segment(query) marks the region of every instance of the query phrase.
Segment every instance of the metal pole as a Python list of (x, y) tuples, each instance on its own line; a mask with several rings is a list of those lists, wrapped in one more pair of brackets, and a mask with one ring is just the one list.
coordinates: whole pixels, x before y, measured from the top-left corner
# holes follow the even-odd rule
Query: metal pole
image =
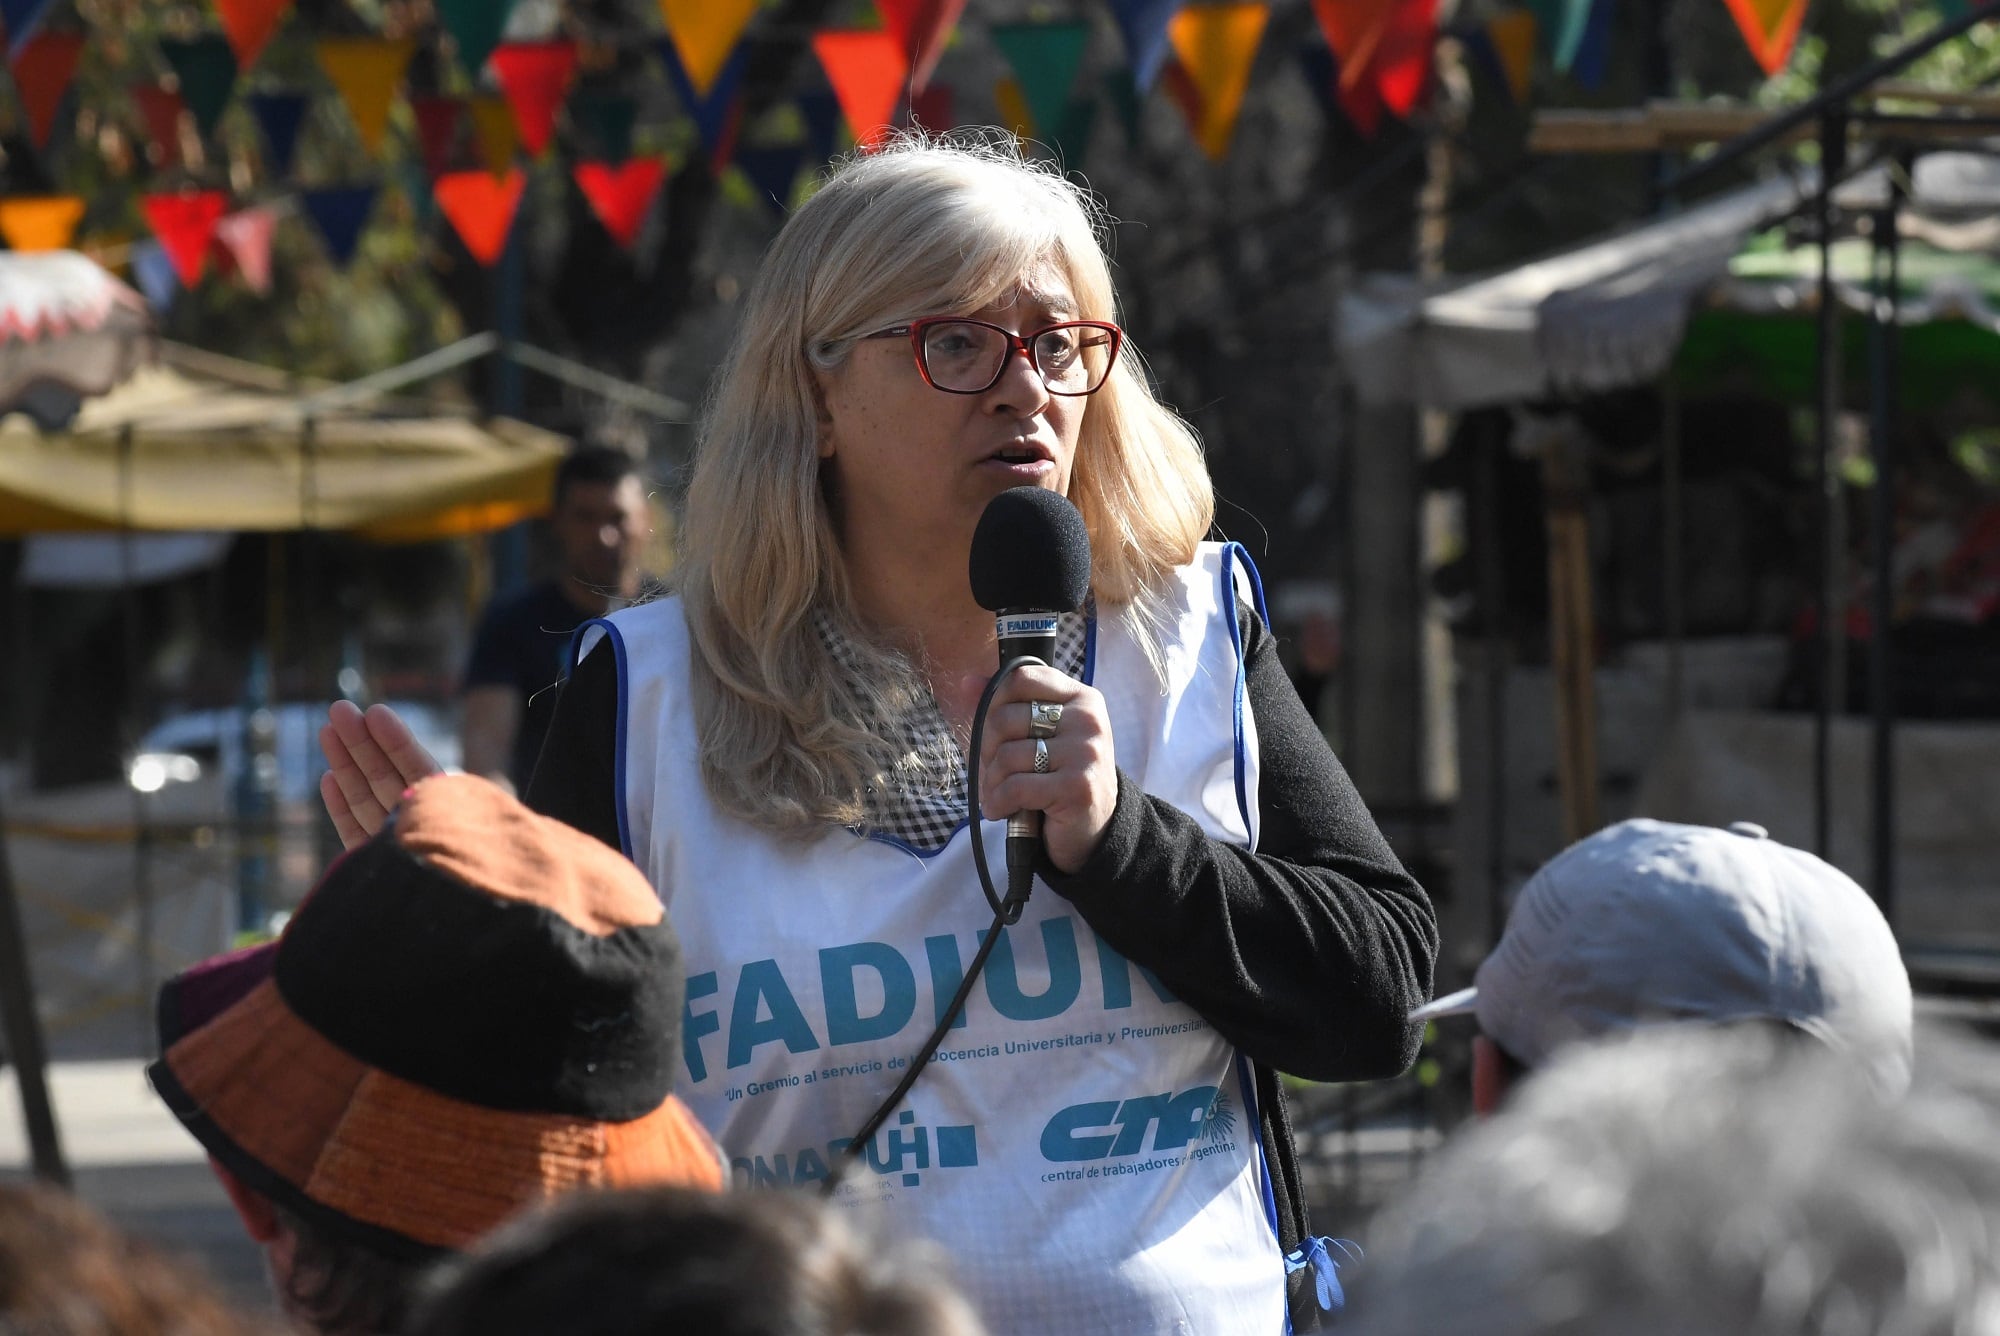
[[(121, 617), (128, 676), (127, 705), (133, 716), (145, 717), (145, 673), (138, 605), (138, 586), (133, 519), (136, 492), (133, 426), (128, 423), (120, 431), (118, 445), (118, 470), (121, 582)], [(133, 887), (136, 919), (136, 981), (140, 1004), (137, 1014), (141, 1051), (153, 1053), (157, 1037), (152, 1017), (155, 910), (152, 879), (153, 833), (151, 794), (128, 783), (133, 805), (134, 837)], [(128, 733), (128, 754), (134, 740)]]
[(1871, 422), (1875, 479), (1871, 497), (1873, 587), (1869, 668), (1872, 725), (1871, 806), (1871, 879), (1877, 901), (1892, 924), (1896, 885), (1896, 841), (1895, 702), (1891, 638), (1896, 600), (1892, 582), (1896, 489), (1895, 429), (1900, 290), (1900, 212), (1910, 157), (1905, 150), (1890, 173), (1888, 201), (1875, 218), (1874, 299), (1871, 303)]
[(70, 1175), (62, 1155), (56, 1121), (46, 1082), (47, 1057), (36, 1007), (27, 948), (4, 841), (4, 814), (0, 814), (0, 1025), (4, 1026), (5, 1051), (13, 1059), (35, 1177), (62, 1187), (70, 1186)]
[(1821, 169), (1814, 205), (1821, 256), (1818, 323), (1818, 403), (1815, 470), (1819, 523), (1819, 619), (1821, 659), (1814, 728), (1814, 851), (1823, 859), (1829, 855), (1832, 823), (1831, 738), (1834, 712), (1845, 704), (1838, 697), (1844, 693), (1843, 545), (1839, 521), (1840, 481), (1834, 462), (1837, 423), (1841, 401), (1841, 337), (1839, 307), (1833, 279), (1833, 220), (1832, 191), (1844, 168), (1847, 125), (1843, 109), (1830, 107), (1820, 123)]
[(1685, 500), (1683, 486), (1680, 388), (1670, 371), (1662, 387), (1662, 608), (1666, 645), (1665, 714), (1670, 724), (1678, 722), (1685, 703), (1684, 666), (1684, 637), (1685, 633), (1683, 553)]

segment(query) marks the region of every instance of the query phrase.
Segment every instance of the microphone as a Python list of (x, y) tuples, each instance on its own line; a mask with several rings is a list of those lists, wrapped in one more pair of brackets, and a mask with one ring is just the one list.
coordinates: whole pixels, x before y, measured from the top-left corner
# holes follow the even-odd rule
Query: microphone
[[(1053, 664), (1058, 615), (1080, 609), (1089, 594), (1091, 559), (1087, 529), (1079, 512), (1065, 497), (1040, 487), (1022, 486), (1000, 493), (986, 507), (973, 535), (969, 566), (972, 593), (980, 606), (995, 613), (1000, 669), (1024, 660)], [(1019, 812), (1007, 821), (1006, 852), (1009, 900), (1019, 904), (1028, 894), (1041, 839), (1041, 812)]]

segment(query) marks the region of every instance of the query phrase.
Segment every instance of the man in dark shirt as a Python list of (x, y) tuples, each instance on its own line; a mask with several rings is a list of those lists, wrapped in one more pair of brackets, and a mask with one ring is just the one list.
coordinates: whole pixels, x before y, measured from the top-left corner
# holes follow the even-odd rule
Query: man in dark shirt
[(464, 680), (463, 756), (465, 769), (517, 790), (525, 789), (549, 723), (570, 637), (578, 625), (636, 600), (647, 588), (639, 563), (649, 530), (646, 494), (634, 460), (621, 450), (589, 445), (573, 451), (557, 469), (549, 521), (562, 565), (556, 579), (492, 601), (481, 620)]

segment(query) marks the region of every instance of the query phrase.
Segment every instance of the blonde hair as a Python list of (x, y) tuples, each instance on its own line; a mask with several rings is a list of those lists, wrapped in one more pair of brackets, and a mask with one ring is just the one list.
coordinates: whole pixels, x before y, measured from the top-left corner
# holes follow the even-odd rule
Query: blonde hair
[[(958, 760), (899, 749), (893, 722), (928, 704), (928, 688), (918, 665), (871, 633), (852, 608), (835, 518), (821, 487), (815, 371), (836, 368), (859, 336), (920, 315), (977, 309), (1003, 297), (1038, 266), (1053, 265), (1067, 281), (1083, 319), (1115, 319), (1115, 296), (1103, 247), (1103, 215), (1088, 192), (1051, 170), (1022, 160), (1011, 137), (959, 134), (940, 140), (910, 134), (836, 166), (816, 194), (788, 220), (764, 257), (710, 400), (688, 496), (677, 583), (692, 636), (692, 697), (706, 788), (724, 810), (768, 831), (804, 836), (830, 824), (863, 825), (869, 792), (938, 781)], [(1193, 429), (1151, 395), (1140, 357), (1128, 341), (1106, 384), (1088, 401), (1068, 493), (1086, 522), (1093, 550), (1093, 593), (1100, 615), (1123, 618), (1157, 661), (1157, 592), (1169, 570), (1190, 560), (1213, 518), (1212, 490)], [(821, 627), (852, 642), (862, 671), (828, 672)]]

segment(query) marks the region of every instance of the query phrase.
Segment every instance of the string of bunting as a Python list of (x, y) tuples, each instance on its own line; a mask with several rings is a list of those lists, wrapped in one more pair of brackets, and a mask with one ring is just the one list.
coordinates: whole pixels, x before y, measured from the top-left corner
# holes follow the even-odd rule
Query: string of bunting
[[(408, 106), (409, 180), (479, 264), (494, 265), (504, 250), (532, 170), (561, 142), (574, 158), (567, 171), (595, 218), (621, 247), (634, 247), (673, 168), (656, 152), (633, 155), (638, 99), (579, 84), (585, 54), (571, 39), (509, 40), (515, 0), (435, 0), (440, 67), (467, 80), (468, 93), (405, 93), (406, 76), (422, 43), (411, 36), (318, 36), (310, 49), (362, 149), (379, 161), (400, 100)], [(941, 131), (954, 125), (954, 90), (933, 78), (966, 10), (965, 0), (875, 0), (881, 27), (818, 30), (809, 42), (827, 85), (797, 95), (794, 142), (741, 145), (743, 72), (760, 0), (656, 0), (665, 31), (648, 44), (713, 171), (739, 173), (750, 197), (781, 213), (790, 206), (801, 171), (834, 155), (842, 129), (865, 152), (903, 123)], [(1084, 80), (1094, 25), (1084, 18), (990, 24), (983, 32), (1011, 71), (993, 90), (1002, 121), (1075, 166), (1085, 159), (1100, 106), (1110, 101), (1132, 145), (1140, 140), (1143, 99), (1160, 86), (1184, 114), (1191, 142), (1214, 161), (1227, 157), (1272, 10), (1264, 0), (1103, 0), (1122, 45), (1123, 65)], [(158, 51), (173, 80), (130, 84), (132, 116), (144, 127), (155, 172), (172, 173), (213, 138), (230, 108), (241, 103), (256, 125), (267, 182), (291, 182), (302, 134), (328, 132), (312, 89), (275, 85), (256, 73), (259, 59), (292, 16), (292, 0), (213, 0), (219, 29), (159, 40)], [(302, 215), (337, 266), (357, 255), (383, 185), (355, 181), (289, 186), (286, 208), (251, 202), (231, 212), (228, 193), (208, 187), (158, 191), (140, 201), (154, 244), (132, 248), (153, 284), (194, 285), (217, 259), (257, 291), (269, 290), (270, 237), (282, 216)], [(1309, 0), (1321, 35), (1297, 64), (1328, 113), (1372, 137), (1388, 114), (1407, 121), (1422, 107), (1439, 33), (1438, 0)], [(1505, 0), (1452, 30), (1515, 103), (1530, 99), (1538, 61), (1587, 89), (1605, 77), (1615, 0)], [(88, 44), (83, 34), (45, 25), (53, 0), (0, 0), (10, 70), (28, 140), (43, 155), (55, 150), (66, 98)], [(0, 238), (16, 250), (69, 245), (91, 211), (78, 196), (37, 195), (0, 199)], [(1791, 57), (1808, 0), (1723, 0), (1760, 67), (1774, 73)]]

